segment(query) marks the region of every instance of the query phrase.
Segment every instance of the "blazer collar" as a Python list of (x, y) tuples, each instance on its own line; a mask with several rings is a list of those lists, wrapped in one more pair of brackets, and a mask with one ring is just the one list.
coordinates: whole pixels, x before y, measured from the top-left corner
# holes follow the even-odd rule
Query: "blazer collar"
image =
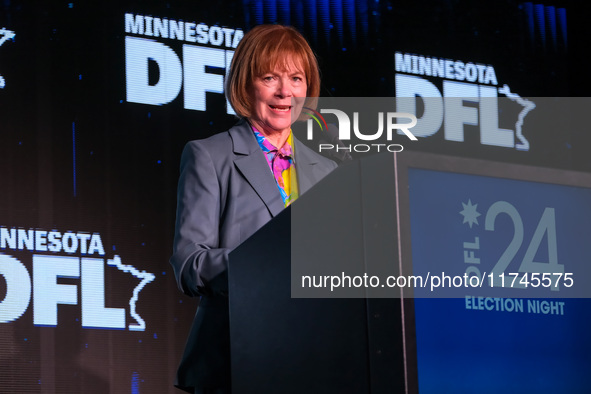
[(258, 149), (260, 150), (259, 146), (254, 137), (251, 126), (245, 119), (241, 119), (238, 123), (229, 130), (229, 133), (233, 143), (233, 150), (235, 154), (244, 155), (248, 155), (254, 152)]
[(318, 156), (294, 136), (294, 141), (296, 160), (295, 162), (297, 174), (299, 192), (300, 196), (307, 191), (316, 183), (317, 179), (314, 178), (314, 167), (319, 161)]
[[(273, 216), (275, 216), (284, 209), (284, 204), (276, 184), (270, 172), (268, 164), (254, 136), (251, 125), (243, 119), (229, 130), (233, 145), (233, 150), (235, 155), (234, 162), (239, 170), (263, 201)], [(294, 136), (295, 161), (298, 181), (299, 192), (300, 196), (311, 188), (318, 180), (314, 175), (314, 167), (319, 161), (318, 156)]]
[(236, 125), (229, 130), (233, 145), (234, 157), (234, 163), (246, 180), (260, 197), (269, 210), (272, 216), (275, 216), (284, 209), (284, 204), (279, 191), (276, 185), (266, 160), (256, 140), (253, 132), (248, 122), (243, 119)]

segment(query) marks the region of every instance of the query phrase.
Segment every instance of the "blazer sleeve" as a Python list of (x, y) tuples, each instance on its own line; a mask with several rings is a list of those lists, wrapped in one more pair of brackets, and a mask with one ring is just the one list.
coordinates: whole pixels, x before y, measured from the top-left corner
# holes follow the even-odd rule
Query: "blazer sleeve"
[(191, 141), (185, 147), (181, 156), (180, 173), (177, 194), (177, 208), (173, 254), (170, 261), (174, 269), (177, 284), (181, 291), (190, 296), (205, 295), (211, 295), (218, 292), (227, 294), (227, 282), (224, 278), (227, 269), (229, 249), (220, 247), (219, 233), (221, 205), (221, 191), (220, 180), (209, 151), (201, 141)]

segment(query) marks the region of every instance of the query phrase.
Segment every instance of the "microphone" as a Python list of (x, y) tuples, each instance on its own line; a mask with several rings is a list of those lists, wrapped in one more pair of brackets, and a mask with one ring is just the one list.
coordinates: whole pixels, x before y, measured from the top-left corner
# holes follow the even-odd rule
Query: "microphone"
[[(334, 145), (335, 149), (330, 151), (329, 157), (335, 161), (339, 164), (348, 161), (352, 160), (352, 156), (343, 143), (339, 138), (339, 132), (337, 127), (334, 123), (329, 123), (326, 132), (321, 134), (320, 143)], [(344, 148), (342, 149), (336, 149), (337, 146)]]

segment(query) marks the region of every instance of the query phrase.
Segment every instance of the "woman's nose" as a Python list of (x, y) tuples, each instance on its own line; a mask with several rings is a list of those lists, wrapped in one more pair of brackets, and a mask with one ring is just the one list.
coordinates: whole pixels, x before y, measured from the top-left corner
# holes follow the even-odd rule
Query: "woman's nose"
[(277, 95), (281, 97), (292, 97), (293, 95), (291, 89), (291, 85), (289, 84), (289, 80), (285, 78), (280, 78), (279, 81), (278, 86)]

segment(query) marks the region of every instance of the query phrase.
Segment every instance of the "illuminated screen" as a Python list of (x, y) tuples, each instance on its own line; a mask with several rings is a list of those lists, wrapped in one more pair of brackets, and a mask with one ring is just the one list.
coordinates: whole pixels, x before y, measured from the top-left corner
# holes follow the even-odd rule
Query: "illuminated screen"
[(589, 354), (591, 344), (587, 334), (591, 326), (590, 299), (567, 299), (560, 315), (548, 307), (547, 313), (528, 311), (528, 301), (524, 300), (524, 311), (518, 312), (505, 305), (503, 310), (467, 310), (465, 299), (415, 299), (417, 349), (418, 385), (420, 393), (435, 393), (446, 392), (465, 393), (526, 392), (549, 393), (554, 392), (583, 393), (588, 391), (587, 374), (591, 365)]
[[(504, 277), (509, 288), (503, 297), (478, 296), (479, 289), (459, 285), (443, 299), (415, 298), (414, 305), (416, 332), (416, 355), (419, 393), (453, 392), (457, 393), (514, 391), (521, 392), (564, 392), (581, 393), (588, 390), (587, 374), (591, 365), (591, 341), (587, 333), (591, 327), (591, 303), (586, 292), (591, 251), (587, 238), (591, 231), (591, 188), (419, 169), (409, 169), (409, 188), (413, 274), (444, 273), (451, 277), (464, 275), (488, 278), (493, 274), (499, 288)], [(567, 272), (581, 289), (580, 299), (568, 294), (570, 282), (559, 281)], [(532, 286), (546, 286), (545, 298), (533, 295)], [(513, 170), (500, 173), (514, 177), (526, 176), (518, 166)], [(528, 279), (546, 277), (545, 282), (522, 280), (525, 274)], [(562, 181), (573, 178), (561, 173)], [(516, 274), (520, 280), (513, 282)]]

